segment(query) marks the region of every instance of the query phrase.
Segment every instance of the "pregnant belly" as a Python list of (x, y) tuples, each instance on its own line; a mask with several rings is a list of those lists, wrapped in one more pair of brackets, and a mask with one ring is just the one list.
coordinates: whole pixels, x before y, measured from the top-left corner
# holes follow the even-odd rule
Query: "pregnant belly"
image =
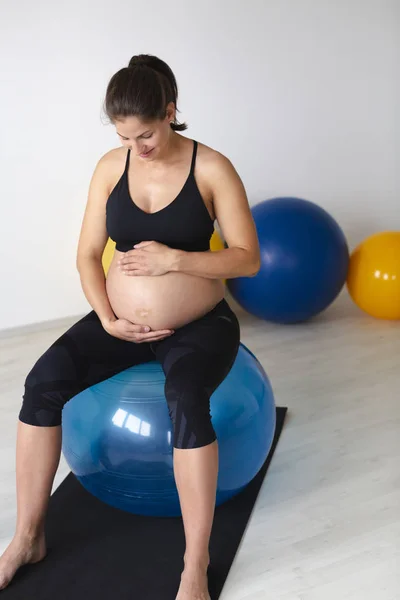
[(177, 272), (170, 272), (161, 276), (136, 276), (126, 275), (119, 270), (117, 262), (122, 253), (116, 250), (107, 275), (106, 288), (109, 301), (116, 317), (126, 319), (135, 324), (148, 325), (155, 331), (163, 329), (176, 329), (204, 315), (216, 305), (224, 296), (225, 289), (222, 280), (209, 279)]

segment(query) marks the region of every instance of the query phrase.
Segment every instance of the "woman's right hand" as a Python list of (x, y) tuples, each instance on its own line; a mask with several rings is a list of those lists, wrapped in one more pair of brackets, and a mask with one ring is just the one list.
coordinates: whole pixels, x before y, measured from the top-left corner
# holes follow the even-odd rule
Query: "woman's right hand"
[(149, 342), (153, 342), (158, 341), (170, 336), (175, 331), (171, 330), (166, 330), (152, 331), (149, 326), (137, 325), (125, 319), (118, 319), (114, 320), (110, 320), (102, 323), (105, 330), (111, 335), (120, 339), (136, 343)]

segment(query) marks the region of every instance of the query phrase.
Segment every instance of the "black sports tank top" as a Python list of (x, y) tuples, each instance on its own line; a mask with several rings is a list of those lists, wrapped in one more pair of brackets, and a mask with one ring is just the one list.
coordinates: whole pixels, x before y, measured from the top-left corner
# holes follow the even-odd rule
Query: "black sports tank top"
[(193, 156), (189, 175), (183, 187), (178, 195), (170, 204), (155, 213), (146, 213), (133, 202), (129, 193), (128, 176), (130, 149), (128, 151), (124, 173), (112, 191), (106, 203), (106, 226), (108, 234), (116, 243), (116, 249), (125, 252), (133, 248), (134, 244), (147, 240), (154, 240), (173, 248), (189, 251), (205, 251), (210, 249), (210, 239), (214, 230), (214, 226), (199, 190), (194, 175), (194, 171), (198, 143), (194, 141)]

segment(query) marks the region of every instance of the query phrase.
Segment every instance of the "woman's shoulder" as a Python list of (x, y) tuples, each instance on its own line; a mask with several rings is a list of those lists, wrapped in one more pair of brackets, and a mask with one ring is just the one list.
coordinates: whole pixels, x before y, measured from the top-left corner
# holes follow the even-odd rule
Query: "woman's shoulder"
[(116, 179), (118, 179), (123, 171), (125, 166), (127, 155), (127, 148), (123, 146), (111, 149), (101, 156), (97, 164), (102, 166), (105, 173), (107, 173), (108, 179), (110, 183), (111, 187), (114, 187)]
[(223, 172), (227, 172), (233, 169), (233, 166), (229, 158), (221, 152), (198, 141), (198, 147), (197, 160), (199, 168), (205, 173), (211, 176), (215, 176)]
[(121, 162), (125, 163), (127, 155), (127, 148), (122, 146), (113, 148), (108, 151), (103, 155), (101, 156), (100, 161), (111, 166), (116, 165), (118, 166)]
[(94, 170), (93, 177), (99, 174), (103, 182), (109, 192), (114, 188), (116, 183), (121, 176), (121, 168), (123, 173), (127, 152), (126, 148), (123, 147), (119, 148), (115, 148), (108, 151), (99, 158)]
[(214, 171), (215, 170), (225, 169), (232, 164), (228, 157), (218, 150), (200, 142), (198, 142), (198, 146), (197, 155), (199, 164), (205, 169)]

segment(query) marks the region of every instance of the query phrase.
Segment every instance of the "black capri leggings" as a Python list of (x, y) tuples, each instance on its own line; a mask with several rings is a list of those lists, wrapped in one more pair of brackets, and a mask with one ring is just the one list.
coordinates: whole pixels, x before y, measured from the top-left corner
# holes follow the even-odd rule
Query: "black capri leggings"
[(36, 426), (56, 426), (61, 424), (61, 413), (66, 402), (85, 389), (132, 366), (154, 360), (160, 361), (166, 377), (165, 394), (174, 431), (173, 444), (175, 448), (196, 448), (210, 444), (217, 438), (210, 417), (210, 396), (230, 371), (238, 351), (240, 340), (240, 328), (237, 318), (224, 298), (208, 313), (176, 330), (174, 334), (160, 341), (137, 343), (122, 340), (106, 333), (96, 312), (91, 311), (58, 338), (36, 362), (26, 378), (22, 407), (19, 416), (19, 421)]

